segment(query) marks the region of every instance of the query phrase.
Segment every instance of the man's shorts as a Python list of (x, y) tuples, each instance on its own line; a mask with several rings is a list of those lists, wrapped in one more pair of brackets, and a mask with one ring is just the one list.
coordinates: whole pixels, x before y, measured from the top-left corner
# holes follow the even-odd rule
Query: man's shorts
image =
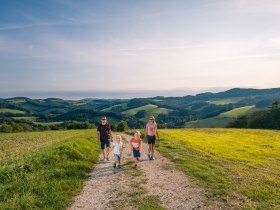
[(134, 158), (140, 157), (141, 155), (139, 150), (133, 150), (133, 154)]
[(148, 134), (147, 138), (148, 144), (155, 144), (156, 137), (154, 136), (149, 136)]
[(107, 138), (107, 140), (101, 140), (101, 149), (105, 149), (105, 144), (106, 146), (106, 147), (110, 147), (110, 142)]
[(116, 161), (120, 161), (121, 159), (121, 155), (119, 154), (114, 154), (114, 158)]

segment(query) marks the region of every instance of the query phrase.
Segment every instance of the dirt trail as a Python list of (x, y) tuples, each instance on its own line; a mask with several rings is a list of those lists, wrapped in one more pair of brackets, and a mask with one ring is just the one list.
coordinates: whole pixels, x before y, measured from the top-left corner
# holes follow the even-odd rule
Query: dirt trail
[[(115, 169), (112, 167), (113, 161), (113, 155), (111, 151), (110, 156), (110, 161), (101, 161), (96, 165), (95, 169), (91, 172), (90, 177), (85, 183), (84, 187), (80, 195), (76, 197), (69, 210), (86, 209), (84, 210), (96, 209), (100, 210), (115, 209), (123, 209), (127, 210), (132, 209), (137, 209), (137, 200), (134, 195), (138, 193), (137, 188), (144, 189), (140, 192), (146, 196), (156, 196), (161, 202), (161, 206), (166, 209), (188, 210), (201, 209), (224, 209), (217, 205), (209, 202), (206, 198), (203, 190), (193, 185), (182, 172), (176, 169), (173, 163), (156, 152), (154, 161), (147, 161), (147, 154), (148, 148), (147, 144), (144, 144), (141, 152), (141, 161), (137, 170), (141, 171), (141, 175), (139, 176), (135, 173), (135, 169), (132, 168), (133, 160), (128, 142), (124, 142), (125, 148), (123, 154), (123, 165), (122, 169)], [(122, 135), (125, 139), (129, 141), (131, 136), (123, 134)]]

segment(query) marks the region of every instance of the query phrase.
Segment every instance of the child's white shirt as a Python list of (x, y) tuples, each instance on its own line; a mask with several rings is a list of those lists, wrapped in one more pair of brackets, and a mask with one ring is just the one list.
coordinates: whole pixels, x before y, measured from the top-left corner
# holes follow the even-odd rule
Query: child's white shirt
[(113, 148), (113, 153), (116, 154), (120, 155), (121, 154), (121, 150), (123, 145), (124, 144), (120, 143), (113, 142), (114, 150)]

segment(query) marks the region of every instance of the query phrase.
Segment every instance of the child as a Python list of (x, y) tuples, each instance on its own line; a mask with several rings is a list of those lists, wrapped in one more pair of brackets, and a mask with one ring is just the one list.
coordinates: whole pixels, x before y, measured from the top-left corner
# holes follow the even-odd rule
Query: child
[[(120, 135), (116, 135), (116, 142), (113, 142), (113, 146), (112, 148), (114, 156), (115, 161), (113, 165), (114, 168), (121, 168), (121, 157), (123, 149), (122, 137)], [(117, 165), (118, 163), (118, 167)]]
[(139, 131), (135, 131), (134, 136), (130, 141), (131, 150), (132, 150), (134, 158), (135, 158), (135, 163), (134, 167), (136, 170), (138, 162), (140, 158), (141, 154), (140, 155), (141, 145), (142, 141), (140, 137), (140, 133)]

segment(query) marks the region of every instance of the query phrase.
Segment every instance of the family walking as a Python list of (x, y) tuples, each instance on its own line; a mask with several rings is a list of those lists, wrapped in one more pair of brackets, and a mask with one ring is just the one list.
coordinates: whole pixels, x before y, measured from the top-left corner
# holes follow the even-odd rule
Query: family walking
[[(121, 164), (122, 154), (124, 146), (123, 145), (122, 138), (120, 135), (116, 135), (114, 142), (113, 139), (111, 127), (107, 121), (105, 115), (101, 120), (101, 124), (99, 124), (97, 128), (98, 138), (99, 143), (101, 147), (102, 153), (102, 161), (109, 160), (109, 153), (113, 150), (114, 157), (114, 161), (113, 168), (121, 168)], [(145, 132), (145, 137), (149, 146), (148, 151), (148, 160), (154, 160), (154, 156), (156, 137), (156, 135), (159, 141), (159, 134), (158, 136), (157, 125), (154, 116), (150, 116), (148, 124), (147, 122)], [(141, 156), (141, 152), (142, 144), (141, 134), (139, 131), (135, 131), (133, 136), (130, 141), (130, 146), (134, 159), (134, 168), (136, 169)], [(112, 147), (110, 146), (112, 141)]]

